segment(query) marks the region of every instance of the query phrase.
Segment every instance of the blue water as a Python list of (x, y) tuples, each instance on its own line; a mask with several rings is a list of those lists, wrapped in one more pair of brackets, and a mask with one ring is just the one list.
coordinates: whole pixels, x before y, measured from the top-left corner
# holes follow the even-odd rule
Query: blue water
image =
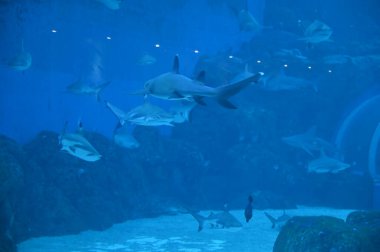
[[(379, 172), (379, 147), (370, 149), (371, 142), (380, 119), (378, 110), (380, 86), (380, 5), (377, 0), (350, 1), (232, 0), (120, 0), (67, 0), (6, 0), (0, 2), (0, 77), (0, 134), (12, 139), (27, 150), (49, 134), (38, 136), (41, 131), (50, 132), (57, 143), (53, 155), (59, 164), (50, 170), (42, 172), (37, 181), (49, 181), (67, 175), (64, 168), (72, 173), (78, 187), (61, 186), (69, 191), (68, 202), (74, 200), (78, 190), (83, 198), (94, 188), (110, 185), (102, 191), (119, 199), (120, 191), (113, 191), (121, 177), (128, 181), (147, 175), (152, 180), (136, 183), (148, 192), (165, 184), (155, 197), (171, 197), (171, 203), (189, 204), (196, 208), (214, 207), (229, 203), (232, 208), (245, 208), (247, 194), (265, 192), (267, 201), (260, 202), (262, 208), (282, 208), (303, 204), (353, 208), (370, 208), (379, 203), (378, 192), (373, 193), (372, 181)], [(206, 73), (205, 84), (213, 87), (231, 83), (235, 77), (244, 74), (245, 65), (251, 73), (263, 72), (264, 76), (260, 82), (246, 88), (229, 99), (236, 106), (236, 110), (227, 109), (208, 97), (204, 98), (206, 105), (197, 104), (191, 113), (190, 120), (172, 127), (131, 126), (142, 145), (137, 149), (115, 149), (112, 139), (117, 119), (104, 104), (104, 99), (127, 111), (144, 103), (144, 96), (131, 94), (144, 88), (144, 83), (160, 74), (171, 71), (175, 54), (179, 57), (179, 73), (194, 79), (204, 69)], [(318, 137), (336, 146), (338, 151), (328, 155), (351, 165), (349, 169), (337, 174), (311, 175), (307, 172), (307, 164), (320, 156), (318, 148), (312, 157), (301, 148), (286, 145), (281, 138), (302, 133), (315, 126)], [(106, 137), (110, 144), (108, 150), (102, 141), (89, 138), (95, 147), (102, 146), (101, 161), (90, 164), (66, 153), (59, 156), (58, 136), (63, 130), (66, 121), (68, 132), (75, 132), (80, 121), (86, 131)], [(109, 85), (101, 92), (101, 102), (93, 95), (80, 95), (67, 92), (67, 87), (77, 81), (97, 85), (110, 81)], [(314, 21), (323, 23), (332, 35), (314, 42), (304, 36)], [(29, 52), (32, 58), (31, 66), (24, 70), (16, 69), (9, 61), (21, 52)], [(255, 26), (250, 30), (242, 30), (241, 10), (250, 14)], [(88, 174), (98, 179), (104, 167), (111, 178), (97, 185), (95, 180), (81, 181)], [(153, 97), (148, 97), (149, 102), (168, 110), (174, 103)], [(125, 220), (127, 216), (114, 214), (105, 224)], [(40, 165), (47, 160), (33, 153), (33, 163)], [(124, 171), (120, 167), (139, 167), (141, 174), (135, 171)], [(143, 55), (153, 56), (154, 62), (141, 62)], [(48, 230), (37, 231), (29, 236), (50, 234)], [(120, 3), (116, 10), (107, 7), (107, 3)], [(22, 231), (17, 231), (21, 240), (30, 237)], [(88, 227), (84, 224), (77, 229), (67, 228), (68, 233)], [(141, 199), (137, 197), (132, 206), (139, 208)], [(51, 234), (65, 234), (65, 228), (58, 229)], [(375, 166), (374, 173), (369, 174), (368, 165)], [(323, 191), (334, 185), (334, 192)], [(16, 220), (18, 227), (28, 225)], [(104, 228), (86, 223), (89, 227)], [(291, 205), (282, 204), (284, 198)], [(118, 170), (112, 178), (113, 168)], [(90, 167), (96, 167), (94, 174)]]

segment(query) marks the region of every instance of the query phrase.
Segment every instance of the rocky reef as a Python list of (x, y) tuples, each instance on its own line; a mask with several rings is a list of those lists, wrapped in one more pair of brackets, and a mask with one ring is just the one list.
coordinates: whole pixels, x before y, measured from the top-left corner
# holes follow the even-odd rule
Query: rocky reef
[[(12, 251), (14, 243), (33, 237), (47, 235), (59, 235), (75, 233), (90, 229), (100, 230), (105, 229), (116, 223), (135, 218), (170, 214), (182, 208), (207, 209), (222, 209), (225, 203), (231, 209), (245, 207), (248, 194), (254, 195), (254, 208), (259, 209), (271, 208), (295, 208), (297, 204), (322, 205), (344, 207), (367, 208), (371, 188), (367, 178), (358, 179), (349, 173), (335, 174), (309, 175), (305, 169), (294, 164), (294, 158), (305, 161), (305, 157), (290, 148), (286, 148), (280, 139), (285, 133), (275, 127), (281, 113), (275, 113), (270, 109), (244, 104), (241, 109), (234, 111), (214, 109), (212, 102), (208, 107), (196, 108), (192, 116), (197, 119), (189, 123), (176, 126), (170, 136), (162, 135), (158, 128), (136, 127), (134, 133), (141, 146), (136, 149), (123, 149), (114, 144), (111, 140), (100, 134), (92, 132), (83, 132), (85, 136), (103, 156), (97, 162), (86, 162), (61, 151), (57, 133), (49, 131), (42, 131), (29, 142), (21, 145), (5, 137), (0, 137), (0, 202), (1, 238), (8, 251)], [(328, 198), (323, 191), (327, 186), (334, 194)], [(215, 130), (216, 122), (223, 121), (223, 126)], [(347, 188), (362, 188), (359, 190), (347, 190)]]
[(341, 251), (345, 252), (364, 251), (373, 252), (377, 251), (379, 247), (380, 223), (379, 212), (363, 211), (356, 211), (349, 214), (346, 221), (334, 217), (324, 216), (294, 217), (288, 221), (281, 231), (275, 243), (273, 252), (292, 251), (308, 251), (312, 252), (333, 251)]

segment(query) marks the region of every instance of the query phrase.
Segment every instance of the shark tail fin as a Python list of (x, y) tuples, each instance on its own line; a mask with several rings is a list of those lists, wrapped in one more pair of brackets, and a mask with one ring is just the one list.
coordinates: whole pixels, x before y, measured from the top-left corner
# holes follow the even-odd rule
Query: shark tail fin
[(205, 218), (199, 214), (191, 211), (189, 213), (196, 219), (199, 225), (198, 228), (198, 232), (202, 231), (203, 229)]
[(260, 72), (237, 82), (221, 86), (217, 88), (217, 100), (219, 104), (226, 108), (231, 109), (236, 109), (236, 106), (229, 101), (227, 100), (232, 96), (233, 96), (238, 93), (243, 89), (250, 85), (252, 82), (257, 83), (264, 74)]
[(272, 225), (272, 229), (275, 228), (276, 223), (276, 219), (272, 216), (266, 212), (264, 212), (264, 213), (269, 220), (271, 221)]

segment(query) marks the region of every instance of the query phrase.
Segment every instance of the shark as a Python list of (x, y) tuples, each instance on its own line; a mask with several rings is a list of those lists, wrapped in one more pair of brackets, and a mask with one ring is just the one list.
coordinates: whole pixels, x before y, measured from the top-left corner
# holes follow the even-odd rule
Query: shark
[(167, 100), (189, 100), (194, 101), (201, 105), (205, 105), (203, 98), (206, 97), (212, 97), (216, 99), (219, 104), (226, 108), (232, 109), (236, 109), (236, 106), (227, 99), (238, 93), (243, 89), (247, 87), (253, 82), (257, 83), (264, 74), (261, 72), (254, 74), (240, 81), (216, 87), (212, 87), (204, 84), (203, 81), (205, 77), (205, 72), (201, 71), (196, 79), (194, 80), (186, 76), (179, 73), (179, 56), (175, 55), (172, 71), (162, 74), (147, 81), (144, 85), (144, 89), (143, 94), (148, 95)]
[(321, 153), (319, 158), (310, 161), (307, 168), (309, 173), (338, 173), (349, 168), (350, 164), (345, 163), (337, 159), (333, 158), (327, 156), (323, 150), (324, 149), (321, 149)]
[(30, 68), (30, 67), (32, 63), (32, 57), (30, 53), (25, 51), (24, 48), (24, 43), (22, 39), (22, 48), (21, 52), (18, 53), (7, 62), (7, 65), (11, 68), (18, 71), (24, 71)]
[(250, 13), (247, 9), (244, 9), (240, 10), (237, 16), (238, 17), (239, 25), (241, 31), (254, 32), (258, 32), (262, 30), (262, 27), (254, 17), (251, 12)]
[(290, 146), (302, 149), (307, 153), (312, 156), (314, 156), (313, 152), (319, 151), (323, 149), (329, 153), (337, 154), (337, 149), (334, 145), (323, 139), (316, 136), (316, 127), (314, 126), (311, 128), (303, 133), (290, 136), (282, 138), (282, 141)]
[(303, 40), (310, 44), (315, 44), (320, 43), (326, 41), (331, 41), (330, 38), (332, 34), (332, 30), (329, 26), (322, 22), (318, 20), (316, 20), (310, 24), (306, 29), (304, 33), (304, 37), (300, 39)]
[(68, 153), (69, 154), (85, 161), (92, 162), (98, 161), (101, 157), (99, 153), (92, 145), (80, 132), (76, 133), (66, 133), (66, 128), (67, 123), (66, 123), (63, 132), (60, 134), (59, 138), (59, 142), (61, 146), (61, 150)]
[(100, 92), (111, 83), (108, 81), (98, 85), (89, 85), (79, 80), (71, 84), (66, 87), (66, 91), (69, 93), (83, 95), (91, 95), (96, 96), (97, 100), (99, 101), (101, 100), (100, 96)]
[(127, 113), (115, 106), (108, 102), (106, 102), (106, 105), (111, 111), (119, 120), (121, 125), (127, 123), (144, 126), (174, 126), (174, 123), (181, 123), (185, 121), (188, 116), (188, 112), (184, 111), (177, 112), (171, 113), (167, 112), (161, 108), (152, 104), (148, 102), (144, 102), (144, 104), (136, 107), (132, 109)]
[(271, 221), (272, 225), (272, 229), (277, 228), (277, 229), (281, 229), (287, 222), (291, 217), (285, 213), (285, 210), (284, 210), (282, 215), (276, 218), (269, 214), (270, 213), (264, 212), (264, 213), (269, 220)]
[(137, 65), (142, 66), (146, 66), (155, 64), (157, 61), (157, 59), (153, 56), (150, 54), (146, 52), (144, 52), (142, 56), (137, 60)]
[(198, 228), (198, 232), (202, 231), (207, 223), (208, 223), (210, 228), (225, 228), (238, 227), (242, 227), (242, 226), (241, 222), (234, 217), (229, 211), (225, 210), (222, 211), (217, 213), (214, 213), (212, 211), (208, 217), (203, 216), (198, 213), (192, 212), (190, 210), (190, 213), (197, 221), (199, 225)]
[(140, 144), (133, 135), (125, 124), (125, 126), (123, 126), (119, 123), (121, 122), (119, 122), (116, 127), (113, 134), (113, 139), (115, 144), (121, 147), (128, 149), (135, 149), (140, 147)]
[(165, 111), (159, 107), (147, 102), (146, 101), (143, 105), (136, 107), (128, 112), (127, 114), (128, 122), (132, 123), (133, 124), (145, 126), (174, 126), (173, 124), (174, 120), (174, 116), (171, 114)]

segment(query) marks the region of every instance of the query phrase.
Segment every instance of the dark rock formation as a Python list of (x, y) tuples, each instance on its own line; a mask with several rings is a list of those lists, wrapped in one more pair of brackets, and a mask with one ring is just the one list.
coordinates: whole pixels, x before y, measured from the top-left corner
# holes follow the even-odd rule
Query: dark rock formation
[(361, 250), (361, 242), (356, 232), (342, 220), (337, 218), (326, 216), (319, 216), (317, 217), (314, 216), (310, 217), (294, 217), (285, 224), (276, 240), (273, 251), (276, 252), (295, 251), (307, 251), (314, 252), (335, 251), (350, 252), (361, 251), (367, 251), (365, 250)]
[(352, 227), (357, 231), (362, 241), (362, 246), (366, 249), (361, 251), (375, 252), (379, 250), (380, 246), (380, 211), (356, 211), (351, 213), (347, 216), (346, 223)]
[(289, 251), (308, 251), (312, 252), (337, 251), (351, 252), (360, 251), (373, 252), (378, 251), (380, 244), (379, 240), (380, 234), (380, 212), (362, 211), (357, 211), (349, 214), (345, 223), (342, 219), (326, 216), (294, 217), (288, 221), (281, 231), (274, 245), (274, 252)]
[(22, 183), (23, 167), (25, 163), (25, 155), (20, 146), (9, 138), (0, 135), (0, 251), (9, 252), (16, 251), (16, 246), (13, 239), (14, 209), (17, 201), (16, 192)]

